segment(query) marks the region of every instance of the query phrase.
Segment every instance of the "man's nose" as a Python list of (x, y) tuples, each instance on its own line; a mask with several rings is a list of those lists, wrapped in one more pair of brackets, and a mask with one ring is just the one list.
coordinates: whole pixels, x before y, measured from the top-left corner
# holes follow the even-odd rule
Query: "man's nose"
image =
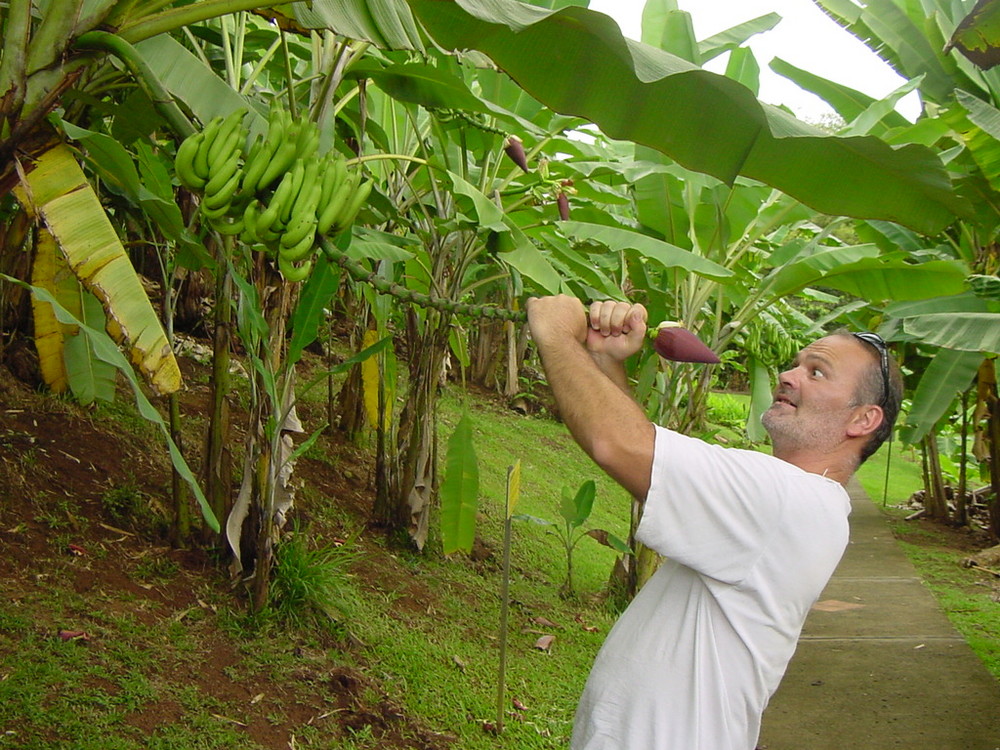
[(797, 381), (798, 371), (802, 368), (796, 367), (792, 367), (778, 374), (778, 380), (779, 386), (788, 387), (795, 387)]

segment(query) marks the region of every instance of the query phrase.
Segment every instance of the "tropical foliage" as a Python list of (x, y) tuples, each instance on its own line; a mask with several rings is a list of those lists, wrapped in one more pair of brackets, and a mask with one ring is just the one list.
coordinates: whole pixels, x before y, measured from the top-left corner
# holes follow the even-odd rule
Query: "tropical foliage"
[[(223, 0), (189, 4), (78, 1), (56, 14), (48, 3), (14, 0), (2, 12), (4, 48), (0, 64), (0, 216), (3, 220), (0, 271), (34, 285), (33, 322), (21, 285), (0, 286), (0, 321), (7, 332), (34, 333), (45, 381), (85, 399), (107, 396), (110, 375), (86, 330), (107, 327), (157, 394), (180, 386), (173, 350), (176, 312), (197, 278), (210, 290), (214, 361), (212, 418), (194, 490), (208, 529), (218, 518), (243, 575), (253, 574), (256, 606), (267, 602), (271, 554), (294, 502), (293, 464), (312, 439), (295, 444), (291, 435), (323, 429), (295, 419), (297, 361), (318, 339), (333, 372), (356, 368), (327, 406), (328, 423), (358, 439), (373, 431), (377, 466), (372, 517), (422, 549), (432, 535), (440, 486), (447, 551), (469, 548), (475, 516), (475, 456), (468, 422), (453, 436), (442, 486), (436, 406), (441, 378), (466, 375), (515, 396), (529, 346), (518, 310), (525, 295), (549, 293), (643, 301), (655, 320), (680, 320), (721, 354), (722, 368), (668, 365), (649, 352), (630, 366), (637, 394), (652, 418), (688, 432), (706, 433), (705, 404), (711, 387), (746, 386), (753, 395), (748, 437), (760, 440), (755, 417), (769, 398), (771, 373), (811, 336), (838, 324), (878, 328), (896, 343), (912, 372), (923, 372), (902, 436), (915, 443), (930, 434), (977, 378), (973, 421), (981, 464), (997, 480), (997, 409), (993, 359), (997, 350), (998, 118), (996, 76), (941, 48), (969, 8), (944, 2), (927, 17), (912, 2), (819, 3), (847, 28), (872, 43), (923, 97), (925, 114), (913, 125), (881, 102), (777, 61), (774, 68), (830, 101), (847, 124), (834, 136), (756, 100), (758, 66), (743, 42), (777, 22), (772, 14), (698, 41), (687, 15), (671, 0), (649, 0), (641, 43), (624, 39), (611, 20), (575, 2), (492, 0), (316, 0), (308, 6)], [(239, 233), (240, 215), (214, 223), (215, 204), (174, 171), (182, 141), (243, 109), (248, 135), (234, 152), (243, 166), (277, 108), (316, 130), (316, 157), (351, 165), (372, 189), (351, 230), (312, 239), (316, 261), (307, 280), (280, 273), (266, 247)], [(243, 472), (232, 469), (230, 354), (237, 342), (248, 363), (251, 420), (242, 449)], [(175, 539), (187, 544), (198, 531), (182, 481), (175, 485)], [(327, 325), (334, 317), (348, 322), (344, 342), (356, 356), (336, 365)], [(700, 65), (728, 53), (726, 75), (708, 73)], [(176, 446), (180, 415), (174, 403), (164, 405)]]

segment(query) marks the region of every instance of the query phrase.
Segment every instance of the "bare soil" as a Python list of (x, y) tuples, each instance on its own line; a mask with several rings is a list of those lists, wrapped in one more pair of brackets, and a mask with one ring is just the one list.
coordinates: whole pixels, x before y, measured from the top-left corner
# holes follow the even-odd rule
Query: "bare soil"
[[(218, 714), (238, 726), (247, 743), (269, 748), (292, 748), (304, 728), (319, 727), (330, 741), (362, 730), (382, 747), (433, 750), (452, 746), (454, 740), (408, 717), (373, 676), (349, 636), (319, 635), (324, 649), (311, 648), (304, 639), (293, 655), (299, 665), (291, 682), (259, 670), (247, 680), (239, 643), (226, 628), (224, 611), (244, 607), (241, 589), (230, 580), (217, 553), (199, 549), (172, 549), (163, 535), (170, 484), (169, 467), (159, 437), (151, 430), (147, 438), (123, 431), (120, 423), (97, 419), (86, 409), (32, 390), (0, 366), (0, 611), (6, 609), (32, 621), (36, 636), (77, 640), (93, 653), (116, 648), (103, 640), (101, 623), (126, 614), (149, 628), (167, 621), (197, 620), (196, 652), (157, 661), (157, 681), (189, 686), (214, 699)], [(303, 457), (295, 470), (324, 497), (334, 497), (345, 515), (344, 528), (323, 529), (330, 538), (364, 526), (371, 500), (371, 464), (368, 455), (334, 436), (323, 436), (323, 448), (334, 464)], [(409, 607), (426, 609), (435, 593), (401, 569), (379, 533), (361, 535), (365, 564), (354, 572), (366, 589), (395, 591), (401, 617)], [(74, 619), (56, 619), (35, 605), (38, 586), (55, 581), (87, 599), (87, 610)], [(147, 734), (176, 722), (185, 709), (175, 701), (153, 699), (130, 712), (123, 721)], [(185, 359), (186, 382), (183, 411), (193, 425), (207, 406), (207, 386), (197, 384), (200, 365)], [(136, 522), (109, 514), (108, 496), (118, 488), (147, 500), (152, 511)], [(308, 518), (309, 507), (303, 506), (299, 514)]]

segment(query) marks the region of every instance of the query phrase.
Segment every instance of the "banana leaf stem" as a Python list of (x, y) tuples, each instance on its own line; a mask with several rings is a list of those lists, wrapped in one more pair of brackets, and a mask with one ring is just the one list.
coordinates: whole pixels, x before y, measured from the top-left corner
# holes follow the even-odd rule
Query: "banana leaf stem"
[(111, 33), (102, 31), (91, 31), (79, 36), (75, 46), (79, 49), (94, 49), (109, 52), (119, 58), (128, 68), (157, 110), (167, 121), (178, 137), (186, 138), (195, 132), (194, 126), (183, 113), (174, 100), (136, 49), (123, 38)]
[[(177, 7), (173, 7), (154, 15), (144, 17), (133, 23), (126, 23), (119, 31), (119, 35), (130, 43), (134, 43), (196, 23), (220, 16), (238, 12), (258, 9), (263, 4), (258, 0), (205, 0)], [(275, 7), (293, 2), (293, 0), (273, 0), (268, 7)]]
[(453, 300), (413, 291), (395, 282), (391, 282), (369, 270), (332, 244), (325, 236), (319, 244), (330, 260), (341, 266), (356, 281), (369, 284), (379, 293), (388, 294), (404, 302), (412, 303), (424, 308), (428, 308), (476, 319), (487, 319), (517, 322), (525, 322), (527, 318), (524, 312), (488, 305), (476, 305), (457, 302)]

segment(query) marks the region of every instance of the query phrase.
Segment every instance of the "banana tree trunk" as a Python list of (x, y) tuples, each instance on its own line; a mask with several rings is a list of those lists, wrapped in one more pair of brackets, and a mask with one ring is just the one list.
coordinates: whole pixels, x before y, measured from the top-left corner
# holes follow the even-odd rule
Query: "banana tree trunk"
[(273, 550), (283, 522), (284, 515), (291, 503), (291, 495), (288, 485), (290, 467), (285, 464), (291, 440), (285, 435), (283, 413), (286, 407), (284, 396), (293, 373), (284, 371), (285, 333), (291, 309), (291, 285), (277, 278), (277, 274), (264, 266), (259, 276), (258, 292), (269, 334), (261, 339), (257, 355), (271, 373), (283, 373), (276, 388), (280, 399), (276, 404), (267, 398), (268, 391), (260, 374), (255, 369), (251, 389), (255, 402), (251, 408), (252, 421), (249, 427), (250, 442), (248, 453), (252, 458), (253, 470), (251, 488), (250, 507), (257, 516), (257, 534), (254, 553), (254, 574), (251, 586), (252, 605), (255, 612), (261, 611), (268, 603), (270, 575), (273, 562)]
[(400, 416), (394, 463), (386, 472), (385, 491), (376, 497), (375, 512), (376, 519), (390, 528), (405, 529), (418, 549), (422, 549), (427, 539), (432, 501), (437, 489), (437, 437), (435, 413), (440, 379), (448, 349), (448, 340), (452, 318), (452, 314), (428, 309), (423, 336), (413, 338), (418, 342), (411, 355), (409, 392)]
[(205, 492), (217, 518), (226, 518), (231, 508), (232, 462), (228, 446), (230, 437), (229, 396), (229, 371), (231, 359), (232, 280), (226, 262), (231, 246), (232, 239), (226, 236), (217, 265), (213, 320), (213, 352), (210, 397), (211, 410), (206, 440), (203, 472)]
[(988, 529), (993, 541), (1000, 540), (1000, 397), (998, 390), (995, 359), (986, 359), (980, 369), (979, 376), (979, 394), (987, 409), (987, 439), (992, 495), (989, 505)]
[(960, 526), (968, 526), (968, 465), (969, 459), (968, 444), (969, 422), (968, 415), (969, 403), (969, 392), (967, 389), (961, 396), (961, 407), (962, 413), (960, 443), (961, 456), (960, 461), (958, 486), (956, 492), (954, 522)]
[(925, 457), (925, 509), (928, 517), (939, 520), (947, 520), (947, 504), (937, 444), (936, 430), (931, 432), (923, 439), (923, 449)]

